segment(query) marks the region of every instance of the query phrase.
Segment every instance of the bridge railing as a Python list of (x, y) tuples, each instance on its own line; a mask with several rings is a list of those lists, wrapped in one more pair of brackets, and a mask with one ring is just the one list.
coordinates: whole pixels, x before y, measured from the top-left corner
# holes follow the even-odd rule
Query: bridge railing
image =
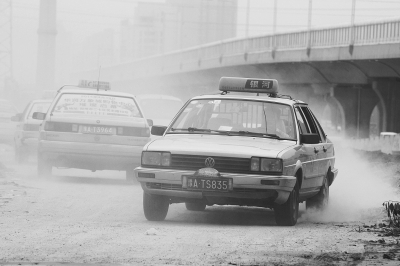
[(245, 39), (236, 39), (219, 42), (191, 48), (180, 52), (176, 52), (176, 54), (182, 56), (182, 59), (206, 60), (216, 58), (223, 56), (233, 56), (238, 54), (278, 50), (320, 47), (332, 47), (343, 46), (353, 44), (371, 44), (400, 42), (400, 19), (397, 20), (356, 25), (354, 27), (346, 26), (322, 29), (316, 29), (309, 31), (304, 31), (252, 37)]
[(314, 29), (310, 31), (303, 31), (270, 35), (257, 36), (243, 39), (236, 39), (226, 40), (159, 55), (141, 59), (136, 61), (124, 64), (125, 71), (118, 67), (109, 66), (110, 76), (122, 78), (125, 76), (140, 75), (150, 71), (152, 72), (161, 71), (168, 73), (184, 70), (193, 69), (203, 64), (209, 63), (211, 67), (221, 62), (239, 56), (255, 53), (271, 52), (275, 50), (283, 50), (325, 47), (336, 47), (352, 45), (372, 44), (376, 44), (400, 42), (400, 19), (395, 20), (355, 25), (321, 29)]

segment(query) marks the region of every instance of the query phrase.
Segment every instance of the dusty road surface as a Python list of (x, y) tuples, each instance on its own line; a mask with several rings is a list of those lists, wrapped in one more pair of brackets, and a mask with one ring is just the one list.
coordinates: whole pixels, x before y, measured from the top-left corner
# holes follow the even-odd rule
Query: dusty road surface
[[(142, 190), (140, 185), (127, 183), (124, 178), (124, 172), (107, 171), (95, 172), (65, 169), (55, 169), (53, 178), (45, 179), (37, 177), (35, 159), (24, 165), (18, 165), (13, 162), (13, 148), (0, 143), (0, 265), (34, 264), (45, 265), (68, 263), (140, 265), (400, 265), (394, 237), (383, 237), (369, 227), (384, 219), (381, 203), (385, 200), (395, 200), (391, 181), (392, 171), (390, 167), (380, 168), (369, 168), (369, 164), (349, 157), (349, 150), (337, 151), (339, 176), (331, 188), (330, 208), (325, 213), (307, 213), (302, 203), (301, 218), (295, 227), (281, 227), (275, 225), (273, 211), (265, 209), (228, 206), (209, 207), (203, 212), (186, 211), (184, 204), (173, 204), (164, 222), (150, 222), (145, 219), (142, 209)], [(392, 257), (384, 256), (389, 253)]]

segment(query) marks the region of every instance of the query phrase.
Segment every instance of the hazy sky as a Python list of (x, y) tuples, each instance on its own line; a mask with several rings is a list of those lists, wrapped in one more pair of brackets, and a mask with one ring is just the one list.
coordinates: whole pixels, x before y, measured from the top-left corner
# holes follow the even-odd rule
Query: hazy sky
[[(84, 40), (89, 35), (110, 28), (119, 31), (119, 24), (122, 19), (132, 18), (134, 9), (139, 0), (57, 0), (57, 17), (58, 27), (72, 34), (73, 40), (72, 46), (78, 44), (80, 40)], [(15, 79), (20, 83), (34, 83), (35, 77), (37, 41), (37, 35), (39, 8), (40, 0), (12, 0), (13, 8), (13, 58)], [(312, 0), (312, 28), (340, 25), (348, 25), (351, 21), (351, 14), (352, 0)], [(311, 0), (278, 0), (277, 32), (294, 31), (307, 28), (308, 22), (308, 6)], [(400, 0), (356, 0), (355, 22), (359, 23), (400, 17)], [(271, 34), (273, 27), (273, 12), (274, 0), (251, 0), (250, 5), (248, 34), (253, 35)], [(238, 0), (238, 20), (237, 37), (244, 37), (246, 30), (247, 0)], [(161, 0), (154, 0), (150, 2), (164, 2)], [(141, 0), (146, 2), (151, 0)]]

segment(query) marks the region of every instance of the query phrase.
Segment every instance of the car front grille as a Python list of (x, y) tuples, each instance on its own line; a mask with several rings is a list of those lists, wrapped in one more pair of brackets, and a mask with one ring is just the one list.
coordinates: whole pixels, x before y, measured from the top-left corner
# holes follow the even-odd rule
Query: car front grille
[(171, 164), (170, 168), (182, 170), (193, 170), (195, 171), (201, 168), (206, 168), (205, 161), (208, 157), (212, 157), (215, 162), (214, 168), (220, 172), (239, 173), (250, 173), (250, 158), (239, 158), (227, 157), (207, 156), (189, 155), (171, 154)]

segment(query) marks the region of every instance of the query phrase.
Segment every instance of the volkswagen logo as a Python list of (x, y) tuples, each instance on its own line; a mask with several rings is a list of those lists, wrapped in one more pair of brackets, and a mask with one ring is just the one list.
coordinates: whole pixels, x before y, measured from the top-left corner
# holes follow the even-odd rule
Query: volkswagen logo
[(100, 123), (100, 120), (95, 121), (98, 123)]
[(211, 168), (215, 165), (215, 160), (211, 157), (209, 157), (205, 159), (205, 166)]

